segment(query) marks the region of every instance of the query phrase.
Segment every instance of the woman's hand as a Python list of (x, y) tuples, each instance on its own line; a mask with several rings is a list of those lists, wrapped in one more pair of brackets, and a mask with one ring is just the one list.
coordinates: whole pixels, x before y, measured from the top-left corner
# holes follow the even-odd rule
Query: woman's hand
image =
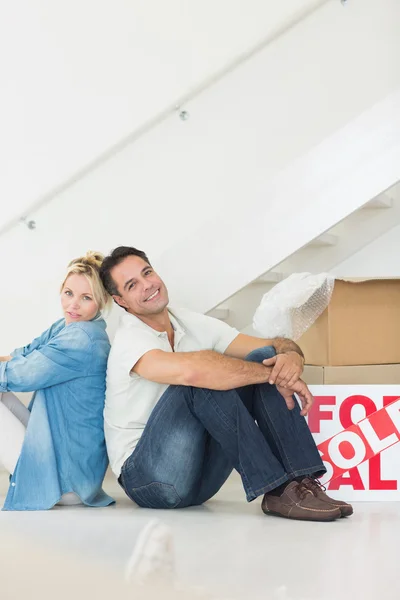
[(12, 359), (12, 356), (0, 356), (0, 362), (6, 362)]

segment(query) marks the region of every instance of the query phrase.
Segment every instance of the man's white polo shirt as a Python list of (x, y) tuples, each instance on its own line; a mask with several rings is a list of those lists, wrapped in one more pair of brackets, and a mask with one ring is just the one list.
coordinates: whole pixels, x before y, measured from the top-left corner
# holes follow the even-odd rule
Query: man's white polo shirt
[(104, 414), (105, 422), (105, 435), (111, 468), (118, 478), (125, 461), (132, 453), (141, 436), (152, 411), (168, 385), (155, 383), (130, 372), (139, 359), (150, 350), (159, 349), (168, 352), (188, 352), (202, 350), (214, 350), (222, 354), (239, 333), (236, 329), (216, 319), (184, 309), (169, 309), (170, 318), (174, 331), (174, 349), (172, 350), (166, 332), (159, 332), (153, 329), (129, 313), (123, 314), (109, 355), (107, 374), (107, 388)]

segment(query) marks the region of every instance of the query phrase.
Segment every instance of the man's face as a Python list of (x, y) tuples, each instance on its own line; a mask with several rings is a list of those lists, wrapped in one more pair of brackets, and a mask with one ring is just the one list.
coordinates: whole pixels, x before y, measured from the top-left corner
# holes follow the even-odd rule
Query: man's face
[(129, 256), (111, 270), (111, 276), (115, 283), (120, 296), (113, 296), (117, 303), (139, 318), (158, 314), (162, 312), (168, 304), (169, 300), (168, 296), (168, 292), (164, 283), (148, 263), (138, 256)]

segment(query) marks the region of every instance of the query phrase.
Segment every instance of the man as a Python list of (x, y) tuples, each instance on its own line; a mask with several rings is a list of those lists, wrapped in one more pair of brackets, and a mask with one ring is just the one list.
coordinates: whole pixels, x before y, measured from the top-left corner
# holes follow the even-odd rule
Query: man
[[(105, 433), (111, 466), (126, 494), (140, 506), (150, 508), (178, 508), (202, 504), (218, 492), (234, 468), (240, 473), (248, 502), (263, 495), (262, 510), (266, 513), (294, 519), (329, 521), (353, 513), (350, 505), (329, 498), (315, 479), (326, 472), (304, 417), (311, 407), (312, 397), (306, 385), (300, 378), (303, 370), (304, 358), (300, 349), (294, 342), (284, 339), (266, 340), (241, 334), (235, 329), (215, 319), (189, 311), (170, 309), (167, 288), (152, 267), (145, 253), (131, 247), (118, 247), (102, 262), (101, 277), (105, 288), (125, 311), (113, 343), (108, 363), (105, 414)], [(295, 392), (301, 400), (302, 411), (294, 397)]]

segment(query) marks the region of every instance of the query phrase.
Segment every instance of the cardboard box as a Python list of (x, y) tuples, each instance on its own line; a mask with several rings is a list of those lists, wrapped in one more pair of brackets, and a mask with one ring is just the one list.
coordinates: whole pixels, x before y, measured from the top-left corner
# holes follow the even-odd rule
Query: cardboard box
[(298, 342), (305, 355), (307, 364), (322, 366), (375, 365), (400, 363), (400, 278), (362, 281), (350, 281), (336, 280), (331, 301), (328, 307)]
[(327, 366), (314, 366), (306, 365), (304, 369), (303, 378), (308, 385), (357, 385), (361, 384), (368, 385), (393, 385), (400, 384), (400, 364), (391, 364), (387, 365), (372, 365), (344, 366), (335, 367)]
[(324, 367), (315, 366), (311, 365), (305, 365), (303, 373), (302, 378), (307, 385), (324, 385)]

